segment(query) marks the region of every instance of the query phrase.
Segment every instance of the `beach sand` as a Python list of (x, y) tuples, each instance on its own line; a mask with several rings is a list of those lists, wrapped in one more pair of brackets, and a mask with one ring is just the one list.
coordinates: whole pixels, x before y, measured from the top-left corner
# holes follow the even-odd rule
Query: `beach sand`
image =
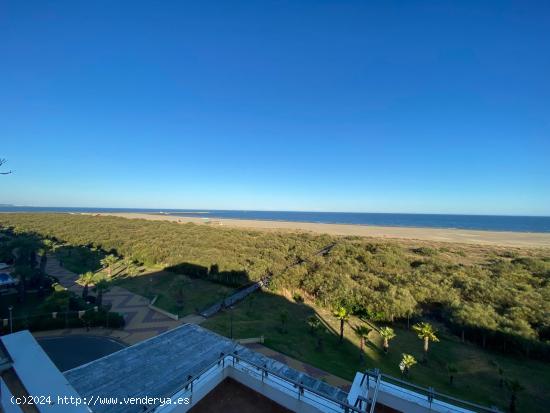
[(202, 218), (134, 213), (105, 213), (92, 215), (107, 215), (135, 219), (170, 221), (181, 223), (192, 223), (206, 225), (259, 230), (301, 232), (347, 236), (358, 236), (388, 239), (397, 239), (487, 245), (518, 247), (550, 248), (550, 233), (541, 233), (486, 231), (473, 230), (401, 227), (390, 227), (359, 225), (311, 223), (303, 222), (248, 220), (211, 218), (207, 220)]

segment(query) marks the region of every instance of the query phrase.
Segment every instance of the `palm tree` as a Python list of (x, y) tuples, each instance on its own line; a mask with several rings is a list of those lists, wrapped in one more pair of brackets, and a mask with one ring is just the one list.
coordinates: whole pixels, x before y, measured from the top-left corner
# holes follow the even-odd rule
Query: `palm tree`
[(133, 259), (129, 258), (127, 258), (124, 260), (124, 264), (126, 267), (126, 274), (129, 276), (134, 276), (138, 274), (138, 267)]
[(393, 329), (389, 327), (385, 326), (387, 327), (382, 327), (379, 331), (380, 336), (383, 338), (383, 345), (384, 353), (388, 353), (389, 345), (389, 341), (396, 337), (396, 335)]
[(109, 291), (109, 284), (107, 280), (103, 278), (101, 278), (95, 283), (95, 287), (94, 290), (95, 290), (97, 294), (97, 298), (96, 302), (99, 308), (100, 307), (101, 309), (102, 303), (103, 294)]
[(315, 315), (311, 315), (313, 316), (308, 317), (307, 322), (310, 328), (310, 333), (313, 334), (315, 333), (318, 328), (320, 324), (320, 320)]
[(319, 325), (315, 331), (316, 341), (316, 351), (320, 351), (319, 352), (323, 351), (324, 336), (326, 332), (326, 330), (325, 326), (321, 323), (319, 323)]
[(425, 322), (421, 322), (413, 325), (413, 330), (417, 333), (419, 338), (424, 341), (424, 359), (427, 360), (427, 356), (429, 347), (429, 341), (438, 342), (440, 341), (436, 335), (436, 331), (431, 324)]
[(19, 298), (20, 302), (24, 302), (26, 294), (26, 283), (29, 278), (33, 276), (34, 272), (30, 266), (26, 265), (17, 265), (14, 269), (14, 274), (19, 280), (18, 286), (19, 294)]
[(37, 240), (30, 236), (19, 236), (11, 242), (11, 245), (15, 259), (15, 265), (26, 265), (32, 268), (36, 265), (36, 252), (39, 248), (39, 244)]
[(80, 276), (78, 280), (80, 283), (84, 285), (84, 287), (82, 293), (82, 298), (85, 299), (88, 297), (89, 285), (94, 283), (95, 277), (95, 276), (93, 272), (88, 271)]
[(183, 277), (177, 277), (171, 285), (173, 294), (176, 300), (176, 305), (178, 309), (182, 309), (184, 305), (185, 292), (185, 288), (188, 284), (187, 280)]
[(344, 333), (344, 324), (349, 318), (349, 312), (346, 307), (340, 306), (334, 312), (334, 317), (336, 317), (339, 321), (340, 319), (340, 343), (344, 342), (343, 341)]
[(416, 364), (417, 364), (417, 362), (413, 355), (403, 353), (405, 354), (402, 354), (402, 359), (399, 365), (400, 369), (402, 373), (403, 374), (407, 376), (409, 375), (410, 368)]
[(373, 330), (371, 328), (365, 325), (361, 325), (356, 327), (355, 330), (356, 335), (359, 337), (360, 343), (360, 360), (363, 360), (364, 350), (364, 346), (368, 337), (369, 333)]
[(254, 306), (255, 300), (255, 294), (250, 294), (252, 295), (249, 295), (247, 303), (247, 312), (249, 315), (252, 314), (252, 310)]
[(286, 324), (288, 320), (288, 316), (289, 316), (288, 312), (285, 308), (285, 310), (281, 311), (280, 315), (281, 327), (281, 331), (282, 333), (286, 333)]
[(503, 368), (494, 360), (490, 360), (489, 363), (496, 368), (499, 375), (499, 386), (501, 389), (504, 385), (504, 383), (505, 377)]
[(509, 410), (511, 413), (515, 413), (516, 411), (517, 394), (525, 389), (517, 379), (508, 379), (504, 382), (506, 383), (506, 387), (510, 390), (511, 394), (510, 404), (509, 406)]
[(451, 386), (454, 382), (454, 377), (457, 372), (458, 372), (458, 368), (454, 364), (450, 363), (448, 365), (447, 363), (447, 368), (449, 375), (449, 379)]
[(106, 267), (108, 268), (108, 273), (109, 277), (112, 277), (112, 272), (114, 264), (119, 260), (113, 255), (111, 254), (101, 260), (101, 264)]

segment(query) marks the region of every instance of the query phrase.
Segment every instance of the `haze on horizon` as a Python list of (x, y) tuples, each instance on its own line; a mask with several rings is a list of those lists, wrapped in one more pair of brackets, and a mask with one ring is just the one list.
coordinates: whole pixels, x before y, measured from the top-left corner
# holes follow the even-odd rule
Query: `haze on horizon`
[(463, 2), (317, 2), (202, 2), (198, 4), (138, 2), (129, 3), (62, 1), (56, 3), (4, 1), (0, 15), (0, 156), (15, 173), (0, 177), (0, 204), (92, 207), (445, 213), (550, 216), (550, 3), (540, 1), (467, 3)]

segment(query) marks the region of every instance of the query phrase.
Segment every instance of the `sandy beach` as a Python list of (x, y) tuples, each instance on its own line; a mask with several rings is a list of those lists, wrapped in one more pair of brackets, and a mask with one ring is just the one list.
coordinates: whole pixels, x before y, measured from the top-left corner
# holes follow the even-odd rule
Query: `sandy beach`
[(170, 221), (181, 223), (192, 223), (206, 225), (261, 230), (278, 231), (297, 231), (347, 236), (362, 236), (366, 237), (415, 240), (501, 246), (550, 248), (550, 233), (537, 233), (469, 230), (457, 229), (421, 228), (405, 227), (390, 227), (342, 224), (330, 224), (299, 222), (226, 219), (211, 218), (207, 220), (202, 218), (134, 213), (104, 213), (95, 215), (107, 215), (135, 219)]

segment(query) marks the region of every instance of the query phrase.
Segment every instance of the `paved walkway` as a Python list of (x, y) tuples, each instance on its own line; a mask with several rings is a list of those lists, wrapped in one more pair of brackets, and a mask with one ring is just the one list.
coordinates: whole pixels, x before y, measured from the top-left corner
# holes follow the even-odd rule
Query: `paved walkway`
[[(109, 335), (128, 344), (134, 344), (159, 334), (163, 332), (189, 322), (197, 324), (203, 321), (203, 318), (195, 315), (188, 316), (176, 321), (160, 313), (150, 309), (148, 299), (118, 286), (112, 286), (108, 292), (104, 294), (102, 303), (111, 305), (111, 310), (119, 313), (123, 315), (126, 323), (122, 330), (114, 330), (104, 329), (104, 331), (109, 331)], [(71, 291), (79, 295), (82, 294), (83, 287), (76, 283), (78, 275), (68, 270), (60, 265), (58, 259), (52, 255), (48, 255), (48, 258), (45, 270), (47, 274), (57, 277), (60, 284)], [(67, 330), (63, 330), (67, 334)]]

